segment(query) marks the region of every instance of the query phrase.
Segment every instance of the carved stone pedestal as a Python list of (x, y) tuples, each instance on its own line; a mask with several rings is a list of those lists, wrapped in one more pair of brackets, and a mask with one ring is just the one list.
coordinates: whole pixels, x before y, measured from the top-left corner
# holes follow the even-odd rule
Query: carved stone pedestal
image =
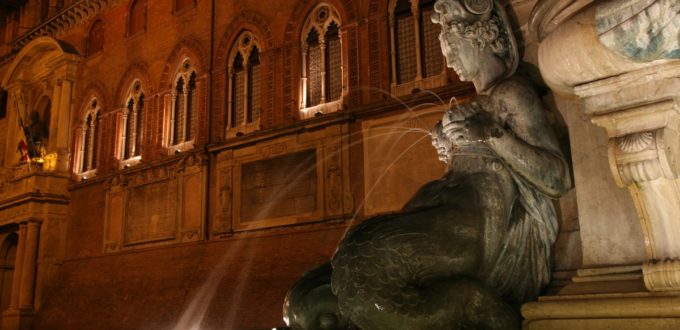
[(523, 328), (529, 330), (564, 329), (614, 329), (627, 330), (650, 329), (680, 329), (680, 314), (675, 306), (680, 305), (680, 296), (655, 296), (648, 293), (640, 292), (638, 293), (619, 293), (608, 295), (578, 295), (560, 296), (553, 299), (542, 299), (539, 304), (533, 303), (523, 308), (523, 314), (528, 320)]
[(522, 308), (522, 314), (525, 319), (523, 328), (529, 330), (566, 329), (621, 329), (625, 330), (650, 329), (680, 329), (680, 311), (676, 308), (680, 302), (680, 293), (674, 292), (657, 293), (648, 291), (645, 286), (641, 266), (620, 266), (591, 269), (580, 269), (572, 280), (573, 283), (562, 289), (557, 295), (540, 297), (538, 302), (527, 303)]
[[(556, 93), (577, 96), (583, 113), (596, 125), (605, 129), (609, 139), (608, 160), (615, 183), (630, 192), (644, 236), (646, 260), (642, 265), (609, 265), (603, 268), (579, 270), (572, 283), (557, 294), (523, 306), (522, 311), (527, 329), (680, 329), (680, 313), (677, 308), (680, 302), (680, 66), (678, 59), (677, 41), (680, 18), (671, 8), (673, 1), (618, 0), (597, 2), (593, 5), (574, 9), (570, 1), (540, 1), (531, 21), (539, 38), (543, 38), (539, 47), (539, 61), (543, 77)], [(615, 223), (614, 219), (584, 219), (580, 220)], [(572, 150), (590, 146), (577, 145), (572, 142)], [(647, 22), (664, 22), (662, 27)], [(575, 172), (579, 165), (575, 160)]]

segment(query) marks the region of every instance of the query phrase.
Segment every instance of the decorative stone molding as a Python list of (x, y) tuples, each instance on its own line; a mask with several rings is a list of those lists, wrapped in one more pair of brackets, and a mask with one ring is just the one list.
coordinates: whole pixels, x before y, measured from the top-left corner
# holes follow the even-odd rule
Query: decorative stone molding
[(528, 24), (530, 34), (534, 36), (537, 40), (541, 41), (559, 25), (563, 22), (571, 17), (593, 1), (594, 0), (539, 0), (533, 10)]
[(107, 253), (166, 244), (201, 240), (205, 231), (204, 217), (206, 196), (205, 189), (207, 182), (207, 159), (205, 155), (193, 152), (171, 162), (150, 167), (136, 168), (124, 171), (106, 181), (105, 188), (106, 213), (103, 246), (103, 251)]
[(652, 131), (634, 133), (611, 139), (609, 149), (612, 171), (619, 186), (625, 187), (637, 182), (650, 181), (661, 178), (672, 179), (677, 178), (680, 171), (680, 165), (675, 161), (679, 156), (680, 150), (669, 145), (680, 139), (677, 131), (667, 128), (663, 128)]
[(103, 11), (119, 4), (120, 0), (80, 0), (74, 2), (63, 9), (53, 17), (43, 22), (23, 35), (11, 42), (11, 46), (15, 49), (20, 49), (34, 39), (43, 36), (47, 36), (56, 37), (65, 32), (83, 23)]
[(644, 277), (645, 286), (651, 291), (677, 291), (680, 286), (680, 260), (676, 259), (666, 259), (668, 260), (647, 263), (642, 266)]

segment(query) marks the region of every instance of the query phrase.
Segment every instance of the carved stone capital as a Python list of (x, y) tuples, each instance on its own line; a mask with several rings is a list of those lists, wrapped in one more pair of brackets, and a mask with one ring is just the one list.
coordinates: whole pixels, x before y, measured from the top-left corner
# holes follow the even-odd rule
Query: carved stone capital
[(680, 138), (676, 130), (669, 128), (661, 128), (656, 130), (633, 133), (618, 137), (611, 138), (609, 144), (609, 160), (613, 175), (618, 185), (622, 187), (626, 187), (636, 182), (652, 181), (660, 178), (677, 179), (680, 172), (680, 165), (677, 161), (680, 156), (680, 150), (676, 147)]

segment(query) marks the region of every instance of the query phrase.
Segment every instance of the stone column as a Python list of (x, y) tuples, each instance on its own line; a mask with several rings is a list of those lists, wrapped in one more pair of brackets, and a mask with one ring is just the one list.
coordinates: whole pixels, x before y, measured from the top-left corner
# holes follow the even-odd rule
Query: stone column
[(25, 252), (27, 228), (26, 222), (19, 225), (18, 235), (17, 254), (16, 252), (15, 267), (13, 277), (12, 286), (11, 303), (11, 307), (15, 309), (19, 307), (19, 302), (21, 282), (23, 270), (23, 260)]
[(34, 292), (37, 266), (36, 257), (37, 259), (40, 222), (32, 220), (27, 223), (26, 239), (22, 270), (19, 304), (19, 309), (33, 309), (34, 299)]
[[(51, 109), (53, 115), (56, 108), (57, 110), (61, 103), (61, 84), (58, 79), (54, 85), (53, 92), (52, 90)], [(60, 129), (59, 128), (59, 124), (60, 124), (58, 120), (51, 120), (49, 130), (49, 141), (57, 141), (57, 133)], [(55, 152), (57, 148), (56, 143), (52, 142), (48, 147), (48, 153)]]
[(69, 167), (69, 160), (70, 154), (68, 145), (69, 143), (70, 117), (70, 113), (73, 82), (67, 79), (63, 79), (61, 82), (61, 90), (60, 103), (58, 106), (58, 113), (57, 117), (58, 123), (57, 139), (56, 143), (57, 151), (57, 171), (63, 172), (67, 172)]

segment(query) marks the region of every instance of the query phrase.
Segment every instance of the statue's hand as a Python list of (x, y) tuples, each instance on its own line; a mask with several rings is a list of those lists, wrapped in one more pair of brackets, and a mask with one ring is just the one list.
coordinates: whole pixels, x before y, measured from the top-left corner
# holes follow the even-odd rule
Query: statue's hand
[(442, 131), (454, 145), (463, 146), (474, 143), (485, 142), (489, 139), (493, 128), (499, 128), (500, 126), (492, 120), (488, 114), (482, 108), (480, 104), (475, 101), (470, 104), (459, 106), (447, 112), (442, 120)]
[(457, 105), (447, 111), (444, 115), (442, 119), (442, 123), (444, 128), (450, 123), (463, 121), (475, 115), (484, 111), (480, 103), (475, 101), (465, 104)]
[(490, 116), (486, 113), (480, 113), (463, 121), (450, 123), (447, 127), (444, 128), (444, 133), (453, 144), (460, 146), (464, 146), (476, 143), (487, 143), (492, 137), (499, 137), (506, 133), (506, 130), (498, 123), (492, 120)]

